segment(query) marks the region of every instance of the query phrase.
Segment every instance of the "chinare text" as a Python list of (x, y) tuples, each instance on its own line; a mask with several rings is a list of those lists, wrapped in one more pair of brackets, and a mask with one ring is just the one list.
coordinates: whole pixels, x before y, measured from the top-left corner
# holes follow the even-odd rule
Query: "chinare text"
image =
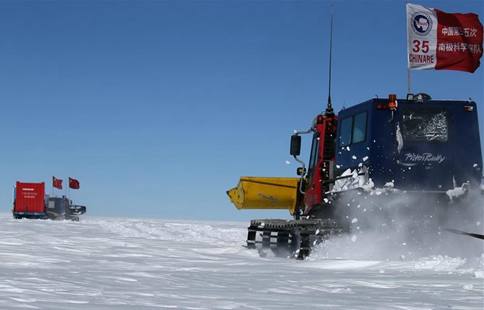
[(423, 55), (413, 54), (409, 54), (409, 61), (412, 63), (422, 63), (426, 64), (426, 63), (430, 64), (435, 63), (435, 55)]

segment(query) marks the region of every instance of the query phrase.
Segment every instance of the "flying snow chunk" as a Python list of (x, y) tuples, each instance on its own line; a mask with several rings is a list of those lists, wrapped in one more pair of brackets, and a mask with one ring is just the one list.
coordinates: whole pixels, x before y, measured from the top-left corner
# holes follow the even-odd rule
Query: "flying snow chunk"
[(291, 163), (287, 160), (285, 161), (286, 165), (289, 165)]
[(474, 168), (478, 166), (479, 165), (475, 164), (473, 166)]
[(352, 159), (356, 160), (358, 158), (354, 155), (353, 154)]
[(369, 157), (367, 156), (366, 156), (362, 158), (364, 160), (362, 161), (367, 161)]
[(446, 193), (452, 201), (455, 197), (456, 198), (465, 194), (467, 191), (465, 187), (457, 187), (452, 190), (450, 190), (446, 191)]
[(350, 222), (352, 223), (356, 223), (359, 221), (357, 220), (359, 219), (355, 218)]
[(403, 147), (403, 136), (402, 136), (398, 122), (397, 123), (396, 127), (396, 131), (397, 149), (399, 155)]
[(385, 183), (384, 187), (389, 188), (394, 188), (394, 183), (392, 182), (388, 182), (386, 183)]
[(355, 236), (354, 234), (351, 239), (352, 242), (356, 242), (357, 238), (356, 234)]

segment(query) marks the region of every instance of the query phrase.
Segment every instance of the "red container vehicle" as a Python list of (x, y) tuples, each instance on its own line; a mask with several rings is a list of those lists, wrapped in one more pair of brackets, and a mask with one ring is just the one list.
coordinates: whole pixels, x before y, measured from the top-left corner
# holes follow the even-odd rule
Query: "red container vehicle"
[(12, 212), (15, 219), (27, 218), (32, 219), (44, 219), (61, 220), (66, 219), (68, 220), (79, 221), (79, 215), (86, 213), (86, 207), (79, 205), (73, 205), (69, 199), (64, 196), (60, 197), (50, 197), (45, 192), (45, 183), (25, 183), (16, 181), (13, 194), (13, 205)]
[(45, 183), (28, 183), (16, 182), (16, 186), (14, 192), (13, 214), (15, 218), (42, 218), (46, 216), (47, 212), (47, 206), (49, 197), (45, 193)]

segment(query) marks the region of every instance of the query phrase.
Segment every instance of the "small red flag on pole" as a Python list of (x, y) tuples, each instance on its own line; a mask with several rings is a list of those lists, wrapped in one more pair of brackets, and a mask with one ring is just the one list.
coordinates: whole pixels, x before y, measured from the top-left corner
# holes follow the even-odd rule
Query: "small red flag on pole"
[(53, 177), (53, 187), (60, 189), (64, 188), (62, 186), (62, 182), (64, 182), (60, 179), (58, 179), (53, 176), (52, 179)]
[(80, 188), (80, 184), (78, 180), (74, 179), (69, 177), (69, 188), (74, 189), (78, 189)]

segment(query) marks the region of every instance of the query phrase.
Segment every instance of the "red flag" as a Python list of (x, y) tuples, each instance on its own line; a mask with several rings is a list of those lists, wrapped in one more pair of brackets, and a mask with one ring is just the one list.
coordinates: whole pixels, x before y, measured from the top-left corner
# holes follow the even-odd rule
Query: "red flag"
[(480, 65), (480, 59), (483, 54), (483, 26), (480, 22), (477, 14), (471, 13), (464, 14), (460, 13), (446, 13), (439, 10), (418, 5), (407, 3), (408, 68), (419, 70), (424, 69), (447, 70), (454, 70), (474, 73)]
[(64, 188), (62, 186), (62, 182), (64, 182), (60, 179), (58, 179), (53, 176), (52, 179), (53, 177), (53, 187), (60, 189)]
[(80, 184), (78, 180), (74, 179), (69, 177), (69, 187), (72, 189), (78, 189), (80, 188)]

